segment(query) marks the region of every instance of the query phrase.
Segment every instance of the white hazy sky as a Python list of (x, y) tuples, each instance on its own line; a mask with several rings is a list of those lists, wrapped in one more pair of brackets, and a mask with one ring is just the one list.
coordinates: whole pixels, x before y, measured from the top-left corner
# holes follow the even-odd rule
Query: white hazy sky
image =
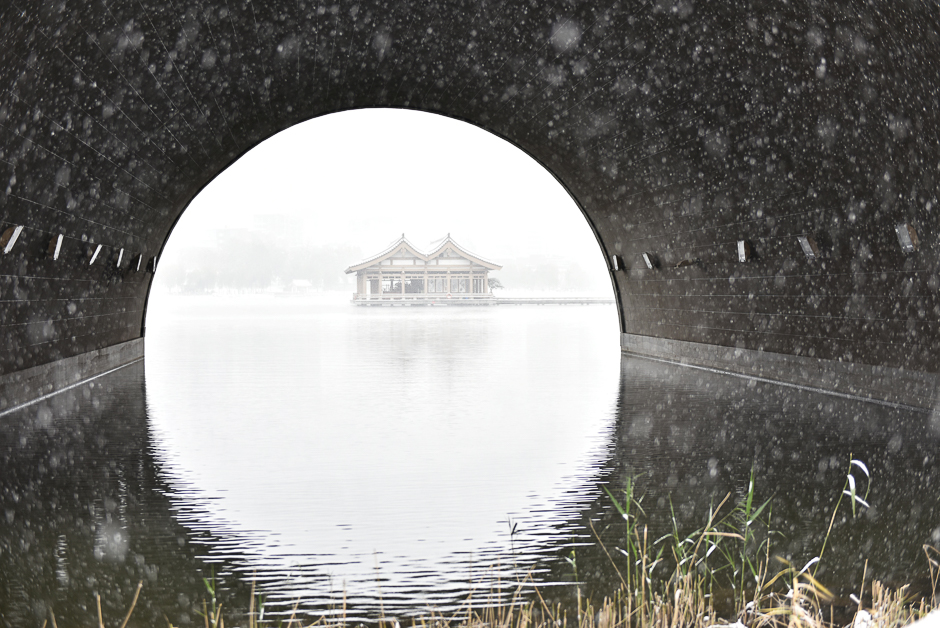
[(588, 224), (570, 196), (547, 170), (510, 143), (469, 124), (433, 114), (403, 110), (371, 109), (332, 114), (294, 126), (263, 142), (222, 173), (195, 198), (170, 237), (163, 260), (180, 248), (215, 242), (215, 229), (252, 227), (254, 215), (279, 214), (302, 216), (307, 240), (312, 244), (351, 244), (360, 246), (365, 256), (381, 251), (404, 232), (412, 243), (424, 250), (448, 233), (469, 250), (495, 261), (534, 254), (558, 255), (577, 262), (590, 273), (607, 273), (601, 252)]

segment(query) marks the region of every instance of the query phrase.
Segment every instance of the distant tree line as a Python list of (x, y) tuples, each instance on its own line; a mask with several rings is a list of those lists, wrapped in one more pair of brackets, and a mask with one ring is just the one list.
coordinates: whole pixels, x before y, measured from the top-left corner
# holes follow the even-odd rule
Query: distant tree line
[(221, 240), (215, 247), (191, 248), (158, 266), (156, 280), (174, 291), (191, 294), (206, 293), (219, 290), (256, 291), (276, 286), (290, 287), (295, 280), (309, 281), (313, 290), (344, 290), (350, 288), (349, 279), (342, 271), (362, 258), (361, 250), (357, 247), (345, 245), (329, 246), (288, 245), (273, 242), (262, 234), (247, 233)]
[[(344, 269), (364, 259), (360, 247), (348, 245), (315, 246), (286, 241), (269, 233), (248, 229), (221, 233), (214, 246), (185, 249), (162, 261), (158, 267), (156, 281), (174, 292), (190, 294), (208, 293), (219, 290), (234, 291), (258, 291), (278, 286), (290, 289), (294, 281), (308, 281), (313, 291), (354, 290), (350, 277), (344, 274)], [(520, 258), (499, 260), (504, 267), (490, 276), (500, 284), (495, 289), (551, 291), (583, 291), (609, 288), (607, 275), (594, 276), (576, 262), (550, 256), (534, 255)]]
[(579, 264), (569, 260), (540, 255), (519, 258), (500, 260), (504, 268), (491, 274), (507, 289), (516, 289), (546, 291), (574, 291), (595, 290), (610, 285), (606, 275), (594, 277)]

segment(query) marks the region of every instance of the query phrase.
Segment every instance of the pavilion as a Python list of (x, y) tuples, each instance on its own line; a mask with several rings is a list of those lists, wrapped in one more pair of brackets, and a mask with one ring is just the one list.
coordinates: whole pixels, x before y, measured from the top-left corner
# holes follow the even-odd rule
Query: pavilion
[(346, 274), (357, 273), (357, 290), (354, 294), (352, 302), (357, 305), (487, 305), (495, 302), (488, 281), (488, 273), (503, 267), (468, 251), (459, 245), (448, 235), (432, 252), (426, 253), (419, 250), (402, 233), (402, 237), (382, 252), (346, 269)]

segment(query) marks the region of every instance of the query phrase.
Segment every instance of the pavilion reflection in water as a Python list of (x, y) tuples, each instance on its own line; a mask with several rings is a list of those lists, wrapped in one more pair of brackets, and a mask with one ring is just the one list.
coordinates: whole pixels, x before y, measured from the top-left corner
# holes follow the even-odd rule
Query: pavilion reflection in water
[(357, 273), (357, 290), (352, 297), (355, 305), (486, 305), (495, 302), (490, 288), (488, 273), (503, 267), (467, 251), (451, 238), (450, 234), (430, 253), (421, 252), (403, 236), (382, 252), (346, 269), (346, 274)]

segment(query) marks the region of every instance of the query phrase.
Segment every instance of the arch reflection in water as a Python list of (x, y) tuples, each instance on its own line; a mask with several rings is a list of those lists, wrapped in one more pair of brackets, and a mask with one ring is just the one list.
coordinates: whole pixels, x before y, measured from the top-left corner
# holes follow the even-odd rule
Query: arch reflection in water
[[(624, 477), (638, 477), (652, 532), (669, 527), (670, 502), (683, 528), (700, 527), (710, 504), (745, 490), (751, 465), (757, 470), (759, 499), (773, 495), (775, 525), (785, 533), (777, 548), (797, 562), (817, 554), (850, 454), (866, 461), (873, 472), (872, 507), (856, 520), (837, 521), (820, 576), (838, 588), (857, 587), (866, 558), (870, 574), (897, 583), (915, 580), (926, 571), (919, 548), (940, 536), (936, 492), (938, 431), (928, 415), (613, 354), (613, 380), (599, 367), (608, 357), (593, 354), (591, 329), (601, 328), (602, 310), (566, 310), (541, 322), (531, 316), (499, 322), (480, 320), (487, 312), (432, 313), (406, 324), (397, 312), (366, 313), (345, 337), (329, 308), (319, 316), (323, 335), (306, 338), (334, 357), (304, 377), (269, 391), (271, 399), (342, 368), (343, 352), (324, 345), (363, 346), (396, 328), (412, 348), (449, 333), (513, 348), (507, 354), (484, 354), (489, 362), (531, 373), (533, 389), (525, 400), (482, 405), (498, 417), (488, 442), (475, 442), (469, 429), (452, 438), (450, 457), (465, 455), (443, 480), (419, 473), (413, 480), (432, 506), (414, 518), (412, 504), (396, 504), (386, 491), (411, 489), (389, 460), (404, 460), (398, 471), (418, 468), (415, 460), (392, 433), (356, 427), (353, 417), (336, 422), (354, 436), (351, 466), (327, 450), (338, 448), (338, 435), (308, 434), (296, 425), (277, 435), (279, 416), (270, 401), (238, 410), (231, 398), (243, 383), (273, 365), (262, 361), (249, 369), (234, 348), (208, 371), (193, 361), (213, 327), (235, 326), (242, 345), (256, 336), (270, 346), (277, 324), (249, 333), (242, 318), (225, 321), (192, 303), (189, 334), (177, 327), (178, 343), (193, 346), (166, 363), (148, 356), (146, 389), (140, 362), (4, 418), (0, 467), (5, 524), (0, 540), (0, 607), (7, 625), (39, 623), (49, 604), (70, 623), (93, 623), (95, 592), (101, 592), (106, 617), (122, 616), (138, 580), (146, 582), (135, 615), (144, 623), (191, 623), (205, 590), (199, 578), (214, 571), (226, 588), (230, 607), (247, 606), (245, 582), (255, 577), (275, 608), (299, 601), (307, 614), (328, 613), (344, 586), (351, 593), (352, 615), (377, 613), (380, 590), (387, 613), (403, 615), (431, 605), (452, 608), (466, 597), (471, 580), (488, 590), (483, 571), (503, 565), (504, 578), (533, 570), (533, 580), (545, 584), (571, 582), (570, 569), (562, 559), (574, 546), (587, 589), (601, 593), (617, 583), (607, 558), (594, 544), (586, 521), (591, 519), (610, 548), (618, 543), (618, 520), (600, 486), (606, 484), (616, 493)], [(415, 407), (402, 374), (432, 371), (473, 391), (471, 361), (458, 345), (429, 365), (427, 354), (413, 349), (377, 370), (392, 374), (384, 392), (367, 389), (386, 406), (394, 389), (400, 405)], [(370, 447), (381, 453), (365, 487), (349, 488), (357, 467), (366, 465)], [(235, 430), (236, 414), (261, 411), (254, 429)], [(434, 418), (459, 430), (461, 413), (439, 409)], [(393, 526), (388, 547), (361, 550)], [(159, 380), (174, 368), (181, 381), (174, 389)], [(286, 504), (279, 500), (277, 482), (291, 484)], [(430, 470), (448, 461), (431, 447)], [(558, 399), (583, 385), (582, 394), (567, 405)], [(323, 426), (344, 404), (322, 409)], [(553, 597), (564, 598), (567, 587), (550, 587)], [(553, 433), (570, 445), (551, 448)], [(513, 422), (528, 423), (524, 433), (513, 433)], [(525, 468), (542, 464), (539, 475), (525, 475)], [(354, 500), (330, 505), (355, 489)], [(519, 525), (511, 540), (507, 517)], [(304, 456), (283, 455), (294, 445)], [(486, 482), (486, 465), (499, 467)], [(518, 378), (509, 390), (525, 393)], [(172, 404), (157, 398), (173, 392)], [(430, 551), (425, 540), (439, 534)], [(484, 510), (491, 520), (473, 518)]]
[[(281, 580), (268, 585), (287, 597), (314, 601), (326, 591), (365, 606), (375, 603), (378, 579), (386, 610), (407, 611), (429, 605), (446, 609), (463, 597), (471, 580), (486, 588), (498, 579), (509, 583), (547, 549), (530, 538), (540, 528), (574, 517), (571, 496), (583, 501), (583, 487), (603, 459), (617, 391), (616, 310), (612, 307), (364, 309), (350, 307), (345, 294), (336, 300), (260, 297), (167, 298), (164, 321), (152, 326), (147, 362), (148, 405), (159, 449), (168, 453), (164, 466), (213, 505), (212, 529), (264, 534), (265, 543), (246, 570), (261, 567)], [(508, 520), (520, 523), (511, 539)]]

